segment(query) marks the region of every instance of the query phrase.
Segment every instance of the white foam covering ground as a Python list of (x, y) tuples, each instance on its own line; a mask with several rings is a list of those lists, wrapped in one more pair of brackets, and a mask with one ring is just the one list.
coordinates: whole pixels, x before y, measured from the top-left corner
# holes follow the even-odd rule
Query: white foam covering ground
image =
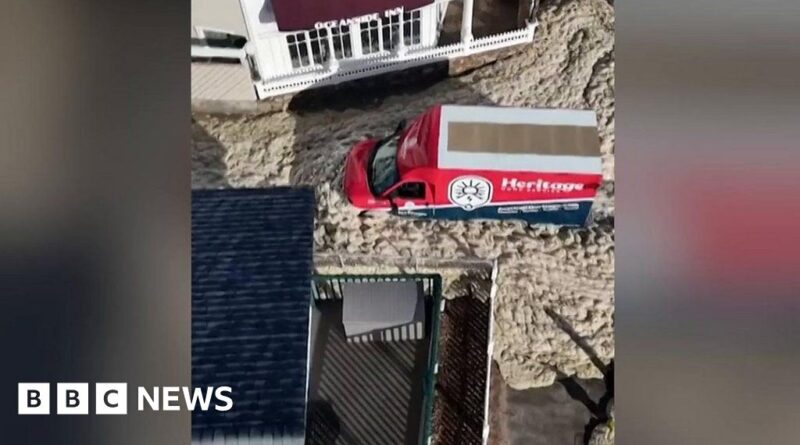
[[(603, 0), (549, 2), (539, 13), (540, 26), (534, 42), (520, 53), (457, 78), (446, 79), (419, 93), (392, 96), (366, 109), (296, 113), (281, 111), (249, 117), (195, 116), (193, 127), (193, 186), (197, 188), (216, 187), (256, 187), (291, 184), (310, 184), (316, 187), (318, 204), (315, 239), (317, 253), (386, 257), (467, 258), (500, 259), (495, 320), (495, 358), (506, 381), (515, 388), (551, 385), (558, 371), (586, 378), (601, 376), (587, 356), (544, 310), (557, 312), (607, 362), (614, 357), (614, 205), (614, 18), (613, 7)], [(349, 148), (366, 135), (380, 136), (391, 131), (400, 119), (412, 117), (431, 105), (438, 104), (484, 104), (552, 108), (593, 108), (597, 113), (606, 183), (596, 206), (595, 222), (587, 229), (569, 230), (552, 227), (533, 227), (517, 222), (451, 222), (418, 220), (387, 216), (360, 217), (348, 204), (341, 189), (342, 165)], [(362, 271), (390, 271), (394, 268), (378, 262)]]

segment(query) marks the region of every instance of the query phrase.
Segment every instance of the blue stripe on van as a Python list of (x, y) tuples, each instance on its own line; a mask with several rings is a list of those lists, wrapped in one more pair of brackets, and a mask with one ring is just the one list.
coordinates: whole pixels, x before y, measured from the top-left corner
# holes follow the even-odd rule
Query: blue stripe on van
[(507, 204), (489, 205), (470, 211), (457, 207), (418, 208), (411, 210), (399, 209), (398, 214), (402, 216), (424, 217), (451, 220), (496, 219), (507, 220), (521, 220), (535, 224), (551, 224), (569, 226), (585, 226), (592, 206), (592, 201), (576, 201), (574, 202), (540, 203), (532, 204)]

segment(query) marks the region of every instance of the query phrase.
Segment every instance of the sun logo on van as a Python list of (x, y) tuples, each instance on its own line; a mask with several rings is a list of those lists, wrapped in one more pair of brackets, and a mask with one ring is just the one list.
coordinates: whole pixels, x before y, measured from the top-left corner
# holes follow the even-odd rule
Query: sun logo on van
[(450, 201), (465, 210), (470, 211), (483, 206), (490, 202), (493, 190), (491, 182), (482, 177), (476, 176), (463, 176), (457, 178), (450, 182), (448, 190), (448, 196)]

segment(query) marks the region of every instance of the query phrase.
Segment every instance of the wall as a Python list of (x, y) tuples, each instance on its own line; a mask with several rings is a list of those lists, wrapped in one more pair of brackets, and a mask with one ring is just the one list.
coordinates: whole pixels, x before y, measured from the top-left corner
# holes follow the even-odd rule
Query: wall
[(247, 30), (239, 1), (240, 0), (191, 0), (191, 36), (196, 37), (195, 30), (195, 26), (224, 31), (244, 36), (248, 36)]
[(256, 49), (256, 57), (259, 67), (261, 75), (265, 77), (277, 76), (287, 74), (293, 70), (289, 51), (286, 41), (285, 33), (270, 34), (266, 37), (262, 37), (255, 41)]
[(421, 40), (421, 44), (426, 47), (435, 46), (438, 34), (439, 15), (438, 14), (438, 5), (432, 4), (427, 6), (420, 8), (421, 13), (420, 24), (422, 33)]

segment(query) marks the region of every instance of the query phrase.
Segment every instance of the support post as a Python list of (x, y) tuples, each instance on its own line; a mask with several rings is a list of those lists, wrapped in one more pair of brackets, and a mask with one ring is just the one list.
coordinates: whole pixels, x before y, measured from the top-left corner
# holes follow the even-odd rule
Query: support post
[(267, 80), (274, 71), (267, 69), (269, 67), (264, 60), (263, 49), (260, 49), (257, 34), (254, 29), (256, 25), (253, 21), (253, 17), (258, 17), (258, 14), (251, 14), (254, 6), (252, 0), (239, 0), (240, 11), (244, 19), (245, 26), (247, 33), (246, 37), (250, 47), (245, 49), (245, 51), (253, 61), (258, 80)]
[(255, 45), (251, 42), (247, 42), (244, 46), (242, 54), (240, 61), (248, 70), (253, 80), (261, 80), (259, 67), (256, 61), (256, 52)]
[[(307, 52), (309, 60), (309, 67), (313, 67), (315, 64), (312, 48), (310, 42), (310, 35), (308, 31), (302, 31), (305, 38), (305, 45)], [(300, 61), (301, 69), (305, 67), (302, 66), (302, 57), (300, 54)]]
[(354, 58), (361, 58), (363, 55), (363, 49), (361, 44), (360, 29), (360, 24), (354, 23), (349, 26), (349, 38), (351, 39), (352, 51)]
[(462, 12), (461, 37), (462, 42), (467, 43), (473, 40), (472, 30), (473, 10), (473, 6), (474, 0), (462, 0), (463, 7)]
[(332, 32), (332, 28), (325, 28), (326, 30), (327, 40), (329, 52), (328, 63), (328, 69), (334, 72), (338, 70), (339, 64), (335, 53), (334, 42)]
[(397, 54), (403, 56), (406, 52), (406, 48), (404, 40), (404, 14), (405, 12), (404, 9), (399, 13), (398, 26), (398, 31), (399, 41), (397, 47)]

